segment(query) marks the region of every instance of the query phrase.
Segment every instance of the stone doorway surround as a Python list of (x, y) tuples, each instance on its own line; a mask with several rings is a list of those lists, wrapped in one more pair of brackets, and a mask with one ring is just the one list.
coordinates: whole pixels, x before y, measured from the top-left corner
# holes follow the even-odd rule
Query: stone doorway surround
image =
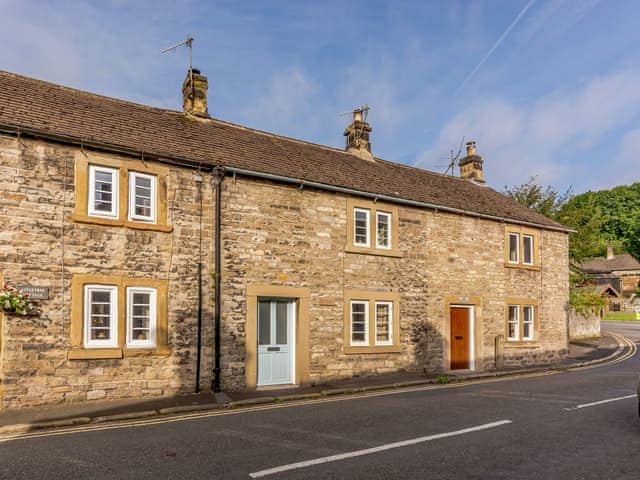
[(294, 381), (296, 385), (303, 385), (309, 382), (309, 348), (310, 296), (310, 289), (302, 287), (274, 286), (266, 285), (252, 285), (247, 287), (246, 296), (245, 353), (245, 388), (257, 388), (257, 366), (258, 362), (257, 347), (257, 313), (259, 297), (279, 297), (292, 299), (296, 301), (296, 323), (295, 328), (296, 332), (295, 351), (295, 377)]
[(482, 357), (482, 346), (483, 342), (482, 333), (483, 317), (482, 300), (480, 296), (453, 295), (444, 297), (443, 320), (442, 324), (443, 342), (444, 342), (442, 364), (443, 371), (451, 371), (451, 326), (450, 317), (451, 307), (466, 307), (471, 308), (471, 328), (470, 332), (472, 339), (469, 370), (482, 370), (483, 366)]

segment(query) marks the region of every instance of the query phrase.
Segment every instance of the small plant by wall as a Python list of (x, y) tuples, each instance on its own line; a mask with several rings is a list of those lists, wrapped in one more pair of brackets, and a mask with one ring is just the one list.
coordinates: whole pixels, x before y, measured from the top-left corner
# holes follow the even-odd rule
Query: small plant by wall
[(4, 284), (0, 290), (0, 309), (6, 313), (11, 313), (25, 315), (28, 313), (31, 307), (28, 301), (28, 295), (22, 293), (17, 289)]

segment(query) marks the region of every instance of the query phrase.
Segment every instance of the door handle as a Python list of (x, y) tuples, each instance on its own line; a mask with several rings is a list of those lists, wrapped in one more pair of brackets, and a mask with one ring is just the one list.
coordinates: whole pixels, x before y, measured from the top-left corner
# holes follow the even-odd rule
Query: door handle
[(455, 338), (457, 340), (463, 340), (464, 337), (462, 336), (456, 335)]
[(267, 350), (269, 352), (276, 352), (280, 351), (280, 347), (268, 347)]

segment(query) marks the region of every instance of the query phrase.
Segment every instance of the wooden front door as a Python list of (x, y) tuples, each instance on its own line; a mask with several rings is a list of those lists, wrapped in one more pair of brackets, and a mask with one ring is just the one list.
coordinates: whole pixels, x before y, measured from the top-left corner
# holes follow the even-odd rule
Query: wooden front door
[(450, 346), (451, 344), (450, 354), (451, 370), (460, 369), (470, 369), (470, 309), (462, 307), (451, 307), (450, 312)]

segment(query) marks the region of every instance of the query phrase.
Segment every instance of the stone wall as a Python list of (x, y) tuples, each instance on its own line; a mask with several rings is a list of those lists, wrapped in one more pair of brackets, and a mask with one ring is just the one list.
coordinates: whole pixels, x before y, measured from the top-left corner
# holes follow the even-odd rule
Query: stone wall
[[(309, 310), (309, 382), (316, 383), (331, 379), (400, 371), (445, 372), (449, 369), (449, 304), (474, 305), (475, 370), (495, 368), (495, 338), (505, 334), (505, 311), (507, 298), (527, 298), (539, 304), (535, 341), (504, 345), (504, 360), (507, 365), (548, 363), (566, 355), (568, 278), (566, 234), (540, 230), (541, 269), (506, 268), (504, 262), (505, 223), (397, 205), (399, 257), (347, 252), (348, 195), (228, 175), (222, 185), (222, 385), (225, 390), (244, 388), (247, 357), (245, 350), (246, 294), (249, 286), (278, 286), (307, 287), (311, 293)], [(41, 302), (38, 316), (4, 318), (1, 356), (2, 406), (13, 407), (108, 398), (155, 396), (194, 391), (195, 374), (197, 303), (197, 268), (202, 237), (204, 327), (201, 386), (210, 387), (213, 358), (213, 196), (211, 175), (200, 173), (201, 184), (191, 170), (170, 166), (167, 180), (170, 233), (81, 223), (71, 220), (75, 202), (74, 163), (79, 155), (88, 155), (97, 162), (103, 154), (55, 144), (0, 135), (0, 273), (8, 283), (50, 287), (50, 300)], [(70, 290), (72, 276), (80, 273), (169, 280), (168, 329), (169, 354), (106, 360), (68, 360), (71, 315)], [(345, 290), (375, 290), (399, 292), (400, 353), (344, 353)], [(116, 155), (104, 155), (111, 160), (132, 161)]]
[[(4, 315), (2, 341), (2, 407), (16, 407), (107, 398), (154, 396), (193, 391), (195, 387), (197, 296), (197, 266), (199, 259), (200, 201), (199, 185), (190, 170), (171, 167), (167, 180), (171, 233), (138, 230), (79, 223), (70, 220), (75, 201), (74, 162), (78, 155), (87, 155), (99, 164), (100, 154), (60, 145), (2, 135), (0, 141), (0, 267), (4, 281), (12, 285), (30, 284), (49, 288), (50, 299), (37, 303), (39, 314), (35, 316)], [(169, 356), (136, 357), (110, 360), (66, 360), (70, 342), (70, 286), (73, 274), (92, 274), (169, 280)], [(202, 227), (205, 293), (211, 291), (212, 232), (213, 202), (211, 183), (205, 180), (202, 189)], [(212, 346), (212, 296), (208, 293), (204, 302), (204, 345)], [(208, 388), (211, 383), (213, 353), (210, 347), (203, 350), (202, 385)], [(124, 157), (106, 155), (111, 159), (129, 160)]]
[[(566, 355), (566, 306), (568, 297), (567, 234), (540, 231), (542, 267), (536, 270), (504, 268), (504, 224), (476, 218), (399, 206), (399, 241), (402, 258), (345, 252), (348, 196), (239, 177), (225, 182), (223, 195), (224, 215), (222, 235), (224, 240), (223, 295), (223, 384), (225, 388), (242, 388), (244, 384), (244, 330), (246, 315), (245, 289), (251, 285), (304, 286), (311, 290), (310, 381), (314, 382), (357, 375), (378, 374), (403, 370), (438, 372), (448, 371), (448, 300), (464, 304), (479, 300), (476, 306), (476, 370), (495, 368), (494, 338), (505, 333), (506, 298), (525, 298), (540, 302), (536, 341), (505, 345), (505, 365), (550, 363)], [(345, 289), (398, 291), (400, 295), (400, 331), (402, 352), (387, 354), (345, 354), (343, 350)]]
[(601, 320), (598, 314), (593, 314), (583, 315), (571, 310), (569, 314), (569, 341), (592, 338), (597, 338), (601, 336)]

